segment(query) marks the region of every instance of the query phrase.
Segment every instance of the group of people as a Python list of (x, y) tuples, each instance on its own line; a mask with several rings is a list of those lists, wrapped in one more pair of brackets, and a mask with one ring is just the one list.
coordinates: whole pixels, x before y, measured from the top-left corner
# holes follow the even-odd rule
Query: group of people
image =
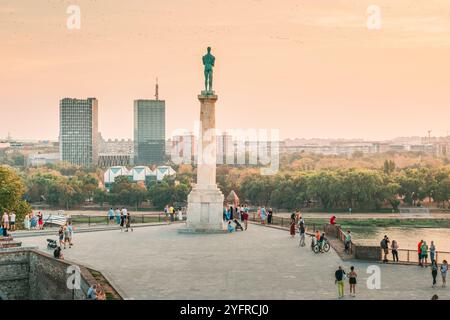
[(426, 242), (427, 241), (421, 240), (418, 244), (418, 265), (422, 267), (426, 267), (428, 263), (428, 253), (430, 254), (431, 268), (432, 277), (433, 281), (432, 285), (433, 289), (437, 283), (437, 279), (438, 271), (440, 271), (442, 279), (442, 287), (446, 287), (446, 280), (448, 269), (448, 263), (445, 259), (439, 267), (436, 257), (436, 246), (432, 240), (429, 247)]
[(115, 223), (121, 226), (121, 233), (125, 228), (125, 232), (128, 232), (129, 230), (133, 231), (133, 228), (131, 226), (131, 219), (132, 221), (131, 215), (125, 207), (120, 208), (122, 209), (116, 208), (114, 211), (111, 207), (107, 214), (108, 218), (108, 224), (112, 224)]
[(65, 250), (67, 245), (70, 249), (73, 245), (73, 241), (72, 243), (74, 229), (72, 225), (72, 222), (68, 221), (70, 222), (67, 222), (59, 228), (58, 232), (59, 246), (60, 248), (64, 247)]
[(178, 220), (181, 221), (183, 220), (183, 211), (181, 207), (177, 208), (179, 209), (177, 210), (172, 206), (174, 205), (166, 205), (164, 209), (164, 212), (166, 221), (169, 220), (170, 220), (171, 223), (175, 221), (175, 217), (176, 215), (178, 216)]
[(267, 221), (267, 224), (272, 224), (273, 216), (273, 212), (272, 208), (268, 208), (267, 210), (264, 206), (262, 207), (258, 207), (257, 213), (258, 217), (260, 220), (261, 224), (265, 225)]
[(36, 214), (33, 212), (29, 213), (31, 214), (26, 214), (24, 218), (24, 228), (27, 230), (43, 230), (44, 228), (44, 222), (43, 215), (40, 211)]
[(4, 237), (7, 237), (8, 235), (8, 231), (15, 231), (16, 229), (16, 224), (15, 226), (16, 220), (16, 214), (13, 212), (10, 213), (4, 212), (1, 219), (1, 230), (2, 228), (0, 235)]
[(335, 272), (335, 283), (338, 287), (338, 298), (340, 299), (344, 297), (345, 293), (345, 280), (348, 279), (350, 288), (350, 296), (352, 297), (356, 297), (357, 274), (354, 266), (350, 266), (350, 272), (346, 273), (342, 266), (339, 266), (337, 270)]
[(106, 300), (106, 295), (103, 289), (100, 284), (95, 283), (90, 287), (89, 288), (87, 292), (87, 299), (90, 300)]
[[(240, 230), (243, 231), (247, 230), (248, 226), (249, 212), (249, 207), (245, 205), (229, 205), (224, 207), (223, 212), (223, 220), (227, 222), (227, 231), (231, 233), (232, 232)], [(245, 224), (243, 227), (241, 223)]]
[[(436, 251), (437, 253), (436, 247), (433, 240), (430, 242), (430, 246), (428, 246), (427, 242), (423, 240), (420, 240), (417, 247), (418, 259), (418, 266), (423, 267), (428, 267), (428, 256), (430, 259), (430, 264), (433, 282), (432, 285), (433, 289), (437, 283), (437, 279), (438, 271), (440, 271), (442, 279), (442, 287), (446, 287), (446, 279), (448, 271), (448, 263), (445, 259), (440, 266), (436, 259), (437, 256)], [(380, 245), (384, 253), (383, 262), (388, 262), (389, 245), (390, 246), (393, 260), (395, 262), (399, 261), (398, 257), (398, 253), (399, 247), (398, 242), (395, 240), (390, 241), (386, 234), (382, 240), (381, 239)]]

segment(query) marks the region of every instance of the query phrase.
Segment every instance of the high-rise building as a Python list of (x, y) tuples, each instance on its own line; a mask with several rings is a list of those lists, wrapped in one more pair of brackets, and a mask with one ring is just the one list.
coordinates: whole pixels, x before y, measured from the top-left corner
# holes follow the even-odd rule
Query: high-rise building
[(165, 135), (165, 101), (157, 99), (155, 100), (134, 100), (134, 152), (135, 164), (140, 165), (150, 165), (152, 164), (159, 165), (165, 162), (165, 150), (166, 146)]
[(81, 99), (64, 98), (60, 102), (60, 154), (61, 160), (69, 163), (86, 166), (96, 165), (98, 160), (98, 100), (95, 98), (89, 98), (85, 100)]

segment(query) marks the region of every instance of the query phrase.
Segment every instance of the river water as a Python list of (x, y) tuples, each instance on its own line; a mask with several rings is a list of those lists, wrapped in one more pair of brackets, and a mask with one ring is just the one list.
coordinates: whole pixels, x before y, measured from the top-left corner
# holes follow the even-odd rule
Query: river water
[[(386, 234), (392, 242), (392, 240), (397, 240), (400, 249), (406, 249), (417, 250), (417, 245), (420, 240), (425, 240), (429, 246), (431, 241), (434, 241), (437, 251), (443, 251), (450, 252), (450, 228), (420, 228), (394, 227), (382, 228), (352, 227), (351, 229), (355, 243), (379, 246), (381, 241)], [(344, 226), (342, 230), (347, 230)]]

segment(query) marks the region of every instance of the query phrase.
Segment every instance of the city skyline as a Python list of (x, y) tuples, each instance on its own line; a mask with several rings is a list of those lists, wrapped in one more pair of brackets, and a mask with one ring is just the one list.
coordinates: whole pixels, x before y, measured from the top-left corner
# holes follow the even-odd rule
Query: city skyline
[(207, 46), (211, 45), (217, 57), (215, 88), (218, 94), (218, 128), (225, 130), (231, 128), (279, 129), (281, 138), (357, 138), (380, 140), (401, 136), (426, 136), (429, 129), (437, 136), (445, 136), (450, 129), (447, 119), (450, 115), (448, 88), (450, 84), (450, 20), (446, 14), (450, 9), (450, 4), (442, 0), (436, 0), (429, 4), (410, 4), (404, 0), (400, 0), (393, 4), (386, 0), (375, 1), (381, 10), (382, 26), (380, 30), (366, 29), (367, 9), (372, 2), (362, 0), (357, 4), (346, 1), (304, 3), (288, 0), (281, 5), (275, 1), (240, 1), (226, 5), (217, 1), (200, 1), (193, 11), (186, 2), (157, 3), (135, 0), (127, 4), (112, 0), (107, 6), (98, 2), (80, 0), (81, 30), (68, 30), (66, 24), (69, 1), (40, 3), (24, 0), (15, 1), (5, 0), (0, 5), (0, 38), (5, 45), (0, 62), (2, 91), (0, 138), (10, 134), (19, 139), (30, 137), (55, 140), (58, 136), (58, 101), (63, 97), (96, 97), (99, 101), (99, 131), (107, 138), (133, 138), (133, 100), (153, 98), (154, 78), (159, 77), (161, 98), (167, 103), (167, 121), (166, 136), (181, 128), (193, 131), (198, 112), (197, 94), (202, 88), (201, 62), (199, 58)]

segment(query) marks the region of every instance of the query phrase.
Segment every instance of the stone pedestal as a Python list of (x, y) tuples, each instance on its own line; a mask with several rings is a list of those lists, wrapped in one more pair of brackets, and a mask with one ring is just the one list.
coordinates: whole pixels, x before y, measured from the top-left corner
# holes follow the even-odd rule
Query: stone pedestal
[(185, 232), (211, 233), (224, 232), (223, 215), (223, 208), (224, 196), (218, 188), (216, 182), (216, 146), (215, 123), (215, 104), (218, 97), (212, 92), (203, 92), (198, 97), (201, 104), (200, 115), (201, 126), (198, 147), (197, 183), (191, 192), (188, 197), (187, 220), (187, 229)]

